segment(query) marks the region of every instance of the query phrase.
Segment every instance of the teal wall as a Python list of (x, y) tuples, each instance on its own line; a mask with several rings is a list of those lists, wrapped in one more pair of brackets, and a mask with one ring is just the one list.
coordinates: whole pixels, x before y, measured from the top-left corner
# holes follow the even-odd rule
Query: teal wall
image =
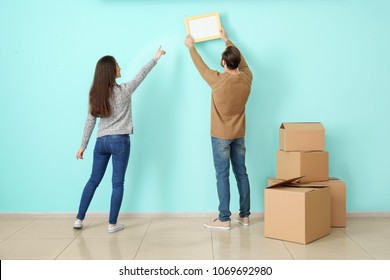
[[(82, 189), (90, 174), (95, 131), (83, 161), (76, 161), (75, 154), (79, 147), (87, 110), (87, 97), (96, 62), (102, 55), (114, 55), (122, 67), (121, 83), (127, 81), (153, 56), (161, 43), (167, 52), (133, 96), (133, 117), (135, 126), (122, 212), (208, 212), (217, 210), (217, 199), (209, 133), (210, 89), (198, 74), (183, 43), (185, 35), (184, 17), (216, 11), (220, 12), (222, 22), (229, 36), (243, 52), (254, 74), (253, 88), (247, 107), (247, 164), (252, 190), (252, 211), (263, 211), (263, 190), (268, 176), (274, 176), (279, 124), (285, 121), (321, 121), (326, 129), (326, 147), (330, 156), (330, 174), (347, 182), (347, 211), (390, 211), (389, 157), (390, 81), (390, 1), (382, 0), (214, 0), (146, 0), (142, 1), (128, 0), (34, 0), (0, 0), (0, 95), (1, 144), (0, 161), (0, 212), (76, 212)], [(221, 39), (198, 44), (197, 48), (211, 68), (219, 69), (219, 56), (224, 46)], [(107, 212), (109, 205), (111, 170), (109, 168), (89, 211)], [(238, 209), (236, 184), (232, 178), (232, 212)]]

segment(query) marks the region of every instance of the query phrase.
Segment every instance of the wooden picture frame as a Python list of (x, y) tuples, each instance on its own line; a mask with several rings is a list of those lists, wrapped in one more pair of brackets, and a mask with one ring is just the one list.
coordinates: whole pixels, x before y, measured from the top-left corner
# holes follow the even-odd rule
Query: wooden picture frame
[(195, 16), (185, 18), (185, 22), (187, 34), (191, 35), (195, 42), (199, 42), (216, 39), (220, 38), (219, 30), (221, 29), (220, 17), (218, 12), (213, 12), (211, 13)]

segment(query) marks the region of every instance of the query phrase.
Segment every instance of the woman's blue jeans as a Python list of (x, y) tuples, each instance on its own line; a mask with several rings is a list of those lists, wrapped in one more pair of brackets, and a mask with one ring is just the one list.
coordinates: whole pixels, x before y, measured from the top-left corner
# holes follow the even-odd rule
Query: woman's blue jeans
[(109, 220), (109, 224), (116, 224), (123, 197), (124, 187), (124, 181), (130, 153), (130, 139), (129, 135), (126, 134), (122, 135), (109, 135), (97, 138), (94, 150), (92, 173), (83, 191), (77, 216), (77, 219), (84, 220), (87, 211), (96, 190), (104, 176), (110, 157), (112, 157), (113, 174), (112, 175), (112, 190)]
[(240, 217), (248, 217), (250, 214), (250, 190), (249, 181), (246, 169), (245, 160), (245, 154), (246, 150), (245, 143), (245, 139), (243, 138), (228, 140), (212, 137), (212, 144), (214, 164), (216, 172), (217, 185), (217, 189), (219, 200), (219, 220), (224, 221), (230, 221), (231, 212), (230, 211), (230, 186), (229, 179), (230, 161), (232, 164), (233, 170), (237, 183), (240, 199)]

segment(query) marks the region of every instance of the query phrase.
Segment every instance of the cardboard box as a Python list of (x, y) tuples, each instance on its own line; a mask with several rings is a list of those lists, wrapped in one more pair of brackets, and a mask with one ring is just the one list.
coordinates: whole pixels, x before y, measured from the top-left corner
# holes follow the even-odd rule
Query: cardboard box
[(265, 237), (289, 241), (303, 244), (307, 244), (311, 242), (327, 235), (330, 233), (330, 219), (331, 214), (330, 205), (330, 192), (329, 187), (312, 188), (294, 187), (284, 187), (278, 186), (274, 187), (270, 186), (264, 190), (264, 233)]
[(330, 180), (326, 182), (318, 182), (328, 186), (329, 186), (330, 190), (331, 198), (331, 227), (346, 227), (346, 183), (343, 181), (336, 178), (330, 178)]
[[(306, 183), (302, 183), (286, 184), (292, 186), (307, 187), (320, 186), (328, 186), (330, 190), (331, 202), (331, 227), (346, 227), (346, 183), (338, 178), (331, 177), (328, 181), (314, 182)], [(272, 185), (281, 182), (278, 180), (270, 178), (268, 182)]]
[(318, 122), (304, 122), (302, 123), (282, 123), (279, 132), (279, 136), (280, 150), (287, 151), (321, 151), (325, 150), (325, 130), (322, 124)]
[(301, 176), (305, 176), (299, 180), (301, 182), (324, 181), (328, 180), (328, 152), (324, 151), (320, 152), (287, 152), (279, 150), (278, 149), (276, 157), (276, 177), (279, 179), (287, 179)]

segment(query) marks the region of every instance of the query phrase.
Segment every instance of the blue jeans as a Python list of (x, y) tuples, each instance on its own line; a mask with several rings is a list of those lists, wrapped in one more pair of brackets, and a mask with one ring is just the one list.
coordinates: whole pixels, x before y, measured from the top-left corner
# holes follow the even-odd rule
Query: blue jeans
[(231, 212), (230, 211), (230, 185), (229, 180), (230, 160), (231, 162), (237, 183), (240, 199), (240, 217), (248, 217), (250, 214), (250, 186), (245, 164), (245, 154), (246, 150), (245, 145), (245, 139), (242, 138), (227, 140), (212, 137), (212, 144), (214, 164), (216, 172), (217, 185), (217, 189), (219, 200), (219, 220), (224, 221), (230, 221)]
[(112, 176), (112, 190), (110, 211), (109, 218), (109, 224), (116, 224), (123, 197), (124, 187), (124, 180), (130, 153), (130, 136), (125, 134), (123, 135), (109, 135), (97, 138), (94, 150), (92, 173), (83, 191), (77, 216), (77, 219), (84, 220), (87, 211), (96, 190), (104, 176), (110, 157), (112, 156), (113, 173)]

